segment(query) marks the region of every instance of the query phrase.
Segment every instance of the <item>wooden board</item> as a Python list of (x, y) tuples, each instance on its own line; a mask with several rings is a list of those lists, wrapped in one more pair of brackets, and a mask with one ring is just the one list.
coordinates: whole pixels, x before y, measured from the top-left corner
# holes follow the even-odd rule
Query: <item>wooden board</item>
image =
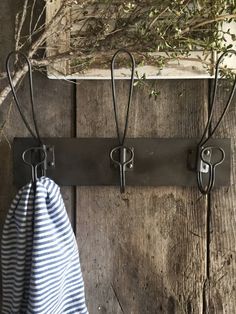
[[(73, 102), (73, 95), (72, 86), (64, 82), (48, 81), (48, 79), (39, 74), (34, 75), (35, 90), (36, 108), (40, 131), (42, 135), (57, 136), (73, 136), (73, 112), (72, 108)], [(1, 138), (0, 147), (0, 172), (1, 176), (0, 185), (0, 234), (11, 201), (16, 192), (16, 188), (13, 185), (13, 166), (12, 149), (4, 138)], [(8, 123), (6, 127), (6, 135), (11, 145), (14, 136), (30, 136), (23, 124), (18, 112), (14, 106)], [(70, 187), (63, 187), (61, 190), (69, 216), (74, 224), (73, 219), (74, 193), (74, 189)], [(19, 95), (20, 99), (24, 99), (28, 96), (27, 92), (28, 90), (25, 83), (22, 84)], [(25, 101), (24, 108), (29, 104)], [(10, 106), (7, 102), (4, 106)]]
[[(232, 138), (232, 186), (229, 188), (218, 189), (211, 195), (209, 217), (210, 221), (209, 236), (209, 276), (208, 293), (209, 313), (219, 314), (221, 313), (228, 314), (235, 313), (236, 309), (236, 231), (235, 227), (236, 223), (236, 159), (236, 121), (235, 108), (236, 100), (235, 96), (228, 113), (223, 121), (222, 125), (216, 135), (218, 137), (228, 136)], [(218, 96), (216, 116), (215, 121), (220, 115), (229, 95), (229, 86), (224, 82), (219, 90)]]
[[(197, 189), (177, 188), (134, 188), (128, 187), (125, 194), (121, 195), (118, 188), (110, 187), (83, 187), (77, 189), (77, 236), (80, 249), (81, 261), (85, 282), (89, 310), (91, 314), (100, 313), (127, 313), (132, 314), (151, 313), (203, 313), (203, 289), (206, 273), (206, 214), (207, 204), (205, 198), (200, 198)], [(203, 128), (203, 123), (207, 113), (207, 85), (205, 81), (188, 80), (170, 81), (156, 81), (155, 86), (161, 93), (157, 100), (149, 99), (148, 88), (135, 89), (131, 110), (128, 137), (178, 137), (185, 136), (190, 137), (199, 136)], [(116, 137), (112, 105), (110, 82), (102, 81), (78, 81), (77, 96), (77, 137)], [(128, 82), (120, 80), (117, 84), (117, 95), (119, 95), (120, 115), (124, 118), (126, 100), (128, 95)]]
[[(232, 180), (233, 184), (230, 189), (220, 189), (213, 192), (210, 201), (202, 199), (196, 189), (168, 188), (128, 188), (126, 194), (121, 196), (117, 188), (84, 187), (78, 188), (76, 200), (72, 188), (62, 188), (63, 196), (71, 217), (77, 220), (77, 234), (90, 314), (104, 313), (111, 314), (125, 313), (130, 314), (189, 313), (233, 314), (236, 308), (235, 281), (235, 192), (235, 146), (234, 144), (232, 164), (233, 168)], [(63, 82), (50, 82), (40, 74), (34, 75), (36, 102), (39, 113), (40, 130), (44, 136), (74, 136), (75, 111), (77, 111), (77, 135), (89, 137), (115, 137), (115, 131), (111, 99), (110, 82), (100, 81), (78, 82), (77, 95), (77, 108), (75, 108), (73, 86)], [(156, 81), (154, 85), (162, 91), (156, 102), (148, 98), (148, 89), (135, 90), (128, 136), (138, 136), (157, 137), (199, 136), (203, 127), (203, 121), (207, 115), (207, 81), (180, 81)], [(12, 152), (8, 142), (1, 137), (0, 146), (0, 232), (10, 203), (16, 191), (12, 184)], [(14, 26), (15, 15), (22, 1), (0, 1), (0, 17), (2, 28), (0, 39), (0, 70), (4, 70), (5, 56), (13, 48)], [(14, 136), (29, 136), (17, 112), (14, 108), (5, 132), (11, 144)], [(230, 137), (235, 141), (235, 101), (217, 136)], [(127, 82), (121, 81), (117, 85), (123, 100), (127, 95)], [(7, 101), (0, 109), (0, 121), (1, 123), (10, 105)], [(27, 99), (26, 86), (24, 83), (20, 91), (21, 99)], [(222, 87), (219, 95), (221, 104), (227, 91)], [(77, 200), (77, 213), (72, 210)], [(5, 81), (0, 81), (0, 88), (4, 87)], [(124, 108), (121, 113), (124, 117)]]
[[(33, 74), (36, 109), (40, 132), (42, 136), (67, 136), (69, 137), (74, 135), (74, 86), (63, 81), (59, 82), (48, 80), (45, 75), (38, 73)], [(13, 105), (9, 120), (6, 126), (5, 133), (7, 140), (2, 136), (0, 139), (0, 231), (1, 236), (4, 221), (10, 204), (14, 196), (17, 191), (13, 185), (13, 177), (12, 150), (11, 145), (14, 136), (30, 136), (23, 124), (19, 114), (14, 105)], [(3, 1), (0, 5), (0, 18), (3, 29), (0, 36), (0, 68), (3, 72), (5, 65), (5, 59), (10, 50), (14, 49), (13, 45), (14, 33), (14, 21), (16, 12), (19, 8), (15, 2), (7, 1)], [(61, 189), (66, 206), (73, 223), (74, 190), (70, 187), (65, 187)], [(30, 104), (28, 100), (29, 95), (26, 80), (19, 89), (19, 97), (27, 115), (30, 112), (29, 109)], [(9, 97), (5, 103), (0, 107), (0, 123), (2, 124), (8, 112), (11, 97)], [(7, 80), (0, 80), (0, 89), (7, 84)], [(1, 288), (0, 290), (0, 308), (1, 306)]]

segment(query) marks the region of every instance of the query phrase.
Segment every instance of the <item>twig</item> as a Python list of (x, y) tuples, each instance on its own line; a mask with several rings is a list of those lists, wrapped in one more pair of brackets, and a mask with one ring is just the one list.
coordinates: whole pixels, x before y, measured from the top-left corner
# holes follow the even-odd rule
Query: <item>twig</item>
[(16, 51), (19, 50), (19, 46), (21, 35), (22, 30), (23, 26), (24, 23), (27, 15), (27, 12), (28, 0), (25, 0), (24, 2), (23, 9), (21, 17), (19, 24), (19, 25), (16, 37), (15, 49)]
[(236, 18), (236, 14), (228, 14), (226, 15), (222, 15), (217, 17), (213, 19), (204, 21), (192, 26), (191, 28), (190, 26), (182, 30), (181, 34), (184, 34), (192, 31), (192, 30), (206, 25), (209, 24), (223, 20), (234, 19)]
[(63, 17), (66, 16), (67, 12), (70, 8), (73, 2), (72, 0), (64, 0), (62, 4), (58, 10), (52, 18), (45, 27), (45, 31), (39, 37), (32, 45), (31, 49), (29, 52), (29, 57), (31, 57), (34, 55), (38, 48), (40, 46), (44, 43), (50, 34), (56, 29), (56, 25), (60, 22)]
[(148, 28), (149, 29), (153, 26), (158, 19), (169, 9), (169, 6), (168, 6), (158, 14), (149, 25)]
[(15, 29), (14, 38), (16, 42), (17, 39), (17, 35), (19, 27), (19, 17), (20, 13), (19, 12), (16, 14), (15, 21)]
[[(15, 74), (12, 81), (13, 81), (13, 85), (16, 86), (24, 76), (27, 73), (28, 69), (26, 64), (22, 69), (18, 70)], [(10, 86), (8, 84), (0, 93), (0, 106), (1, 106), (7, 97), (11, 90)]]
[(37, 28), (39, 23), (46, 9), (46, 4), (45, 4), (36, 22), (34, 26), (33, 33)]
[(37, 0), (34, 0), (31, 8), (30, 20), (29, 27), (29, 42), (32, 42), (32, 27), (34, 12), (36, 1)]
[[(5, 127), (10, 118), (10, 116), (12, 109), (13, 105), (13, 101), (11, 101), (8, 109), (6, 117), (0, 128), (0, 140), (1, 142), (1, 137), (4, 137), (8, 144), (10, 149), (11, 149), (11, 144), (5, 133)], [(19, 82), (18, 86), (16, 90), (17, 91), (23, 79), (23, 77), (22, 77)]]

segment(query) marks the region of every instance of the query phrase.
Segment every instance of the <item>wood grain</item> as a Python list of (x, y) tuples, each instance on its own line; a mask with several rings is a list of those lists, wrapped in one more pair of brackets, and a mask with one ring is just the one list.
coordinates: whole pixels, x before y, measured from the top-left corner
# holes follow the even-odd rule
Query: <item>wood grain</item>
[[(200, 197), (197, 189), (177, 188), (173, 187), (165, 188), (128, 188), (125, 194), (121, 195), (118, 189), (113, 187), (79, 187), (77, 191), (77, 237), (80, 248), (81, 260), (84, 276), (89, 309), (91, 314), (100, 313), (118, 314), (123, 313), (131, 314), (180, 313), (202, 313), (203, 295), (203, 286), (206, 276), (206, 200)], [(149, 82), (150, 87), (153, 83), (161, 93), (157, 100), (150, 99), (148, 95), (148, 88), (135, 88), (130, 117), (128, 136), (133, 137), (190, 137), (199, 136), (202, 131), (207, 105), (207, 84), (203, 81), (190, 80), (170, 81)], [(80, 81), (77, 91), (77, 137), (116, 137), (111, 97), (110, 82), (104, 81)], [(124, 118), (125, 107), (128, 93), (128, 82), (120, 81), (116, 84), (120, 107), (119, 115)]]
[[(44, 75), (38, 73), (33, 75), (36, 109), (40, 132), (42, 136), (74, 136), (74, 86), (64, 82), (49, 81)], [(1, 135), (0, 142), (0, 234), (1, 236), (3, 224), (10, 204), (17, 190), (13, 187), (12, 159), (12, 150), (11, 146), (14, 136), (29, 136), (29, 135), (14, 105), (11, 110), (9, 119), (5, 129), (5, 137)], [(0, 2), (0, 19), (1, 23), (0, 46), (0, 70), (5, 72), (5, 59), (9, 52), (14, 49), (14, 38), (15, 20), (16, 12), (23, 6), (21, 1), (10, 0)], [(65, 187), (62, 190), (63, 197), (70, 217), (74, 217), (73, 213), (74, 197), (74, 189)], [(25, 80), (19, 90), (19, 97), (26, 114), (29, 115), (29, 101), (28, 86)], [(6, 101), (0, 108), (0, 123), (2, 124), (8, 114), (9, 107), (11, 102), (11, 96)], [(0, 90), (7, 84), (7, 80), (0, 80)], [(1, 306), (1, 290), (0, 288), (0, 308)]]
[[(235, 96), (228, 113), (223, 121), (223, 122), (216, 135), (216, 137), (230, 137), (232, 142), (232, 173), (231, 180), (232, 184), (230, 188), (224, 188), (213, 190), (210, 201), (211, 208), (210, 215), (210, 240), (209, 252), (210, 256), (209, 275), (209, 282), (208, 286), (209, 292), (208, 298), (209, 308), (209, 313), (219, 314), (221, 313), (228, 314), (235, 313), (236, 309), (236, 232), (235, 228), (236, 222), (236, 159), (236, 140), (235, 136), (236, 132), (236, 119), (235, 110), (236, 98)], [(229, 95), (229, 85), (225, 81), (219, 89), (215, 120), (220, 117), (220, 115)]]
[[(36, 108), (39, 125), (39, 129), (41, 132), (42, 136), (71, 136), (73, 127), (72, 106), (73, 93), (72, 86), (62, 82), (50, 81), (40, 74), (34, 74)], [(12, 148), (8, 145), (12, 143), (13, 137), (24, 136), (28, 137), (29, 135), (14, 105), (9, 120), (6, 126), (6, 135), (9, 143), (3, 138), (1, 139), (0, 146), (0, 173), (1, 177), (0, 184), (0, 233), (11, 201), (16, 191), (12, 183), (13, 182), (12, 155)], [(71, 187), (63, 187), (61, 190), (69, 216), (72, 220), (73, 224), (74, 189)], [(19, 95), (20, 99), (25, 99), (28, 95), (26, 85), (24, 82), (19, 91)], [(26, 100), (22, 105), (26, 108), (29, 104)], [(6, 108), (9, 104), (5, 104)]]

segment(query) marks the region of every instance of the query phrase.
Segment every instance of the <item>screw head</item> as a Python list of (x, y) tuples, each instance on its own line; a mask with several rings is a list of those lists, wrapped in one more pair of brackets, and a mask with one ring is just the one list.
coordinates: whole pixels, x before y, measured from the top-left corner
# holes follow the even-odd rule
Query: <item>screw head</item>
[(208, 156), (210, 155), (210, 150), (205, 150), (204, 153), (207, 157)]

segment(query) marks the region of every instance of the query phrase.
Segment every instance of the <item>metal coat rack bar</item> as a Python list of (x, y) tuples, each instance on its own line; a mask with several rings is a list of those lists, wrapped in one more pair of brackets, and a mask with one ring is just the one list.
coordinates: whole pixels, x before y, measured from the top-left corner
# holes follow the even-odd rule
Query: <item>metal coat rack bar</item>
[[(196, 173), (196, 145), (200, 139), (189, 139), (173, 138), (169, 139), (149, 138), (136, 138), (132, 139), (126, 139), (126, 145), (134, 150), (134, 158), (132, 164), (125, 169), (126, 183), (127, 186), (197, 186)], [(120, 182), (118, 176), (119, 170), (111, 161), (110, 156), (110, 152), (116, 143), (116, 139), (110, 138), (44, 138), (42, 139), (46, 146), (47, 160), (47, 175), (56, 181), (59, 185), (90, 186), (119, 186)], [(37, 146), (37, 140), (30, 138), (15, 138), (13, 147), (14, 169), (14, 182), (16, 186), (21, 186), (29, 182), (31, 175), (30, 168), (22, 162), (22, 155), (27, 148)], [(231, 143), (230, 139), (211, 139), (209, 143), (213, 146), (222, 147), (225, 152), (225, 158), (222, 164), (218, 168), (216, 173), (215, 186), (217, 187), (230, 185), (230, 173)]]
[[(230, 170), (231, 148), (230, 139), (214, 139), (213, 136), (221, 123), (233, 99), (236, 89), (236, 75), (229, 96), (218, 119), (213, 125), (213, 114), (215, 110), (220, 65), (224, 57), (229, 54), (236, 54), (236, 50), (228, 50), (221, 55), (216, 64), (216, 70), (209, 110), (209, 115), (201, 139), (180, 139), (176, 138), (166, 139), (138, 138), (130, 139), (126, 138), (128, 127), (130, 108), (134, 84), (135, 62), (133, 55), (125, 49), (119, 49), (114, 55), (111, 62), (111, 77), (113, 105), (117, 138), (48, 138), (42, 139), (39, 134), (34, 107), (32, 72), (31, 64), (27, 56), (18, 52), (12, 52), (7, 56), (6, 67), (9, 82), (15, 102), (25, 125), (33, 138), (15, 138), (14, 143), (14, 181), (17, 186), (21, 186), (27, 183), (30, 179), (34, 182), (41, 176), (48, 175), (60, 185), (74, 185), (78, 186), (97, 185), (102, 186), (119, 185), (122, 194), (125, 190), (126, 185), (135, 186), (198, 186), (199, 191), (204, 195), (209, 194), (214, 187), (230, 186)], [(34, 131), (30, 126), (21, 108), (11, 76), (10, 65), (11, 56), (19, 54), (28, 65), (29, 75), (31, 111), (34, 124)], [(125, 53), (131, 60), (131, 74), (124, 130), (121, 132), (118, 116), (114, 71), (116, 58), (119, 53)]]

